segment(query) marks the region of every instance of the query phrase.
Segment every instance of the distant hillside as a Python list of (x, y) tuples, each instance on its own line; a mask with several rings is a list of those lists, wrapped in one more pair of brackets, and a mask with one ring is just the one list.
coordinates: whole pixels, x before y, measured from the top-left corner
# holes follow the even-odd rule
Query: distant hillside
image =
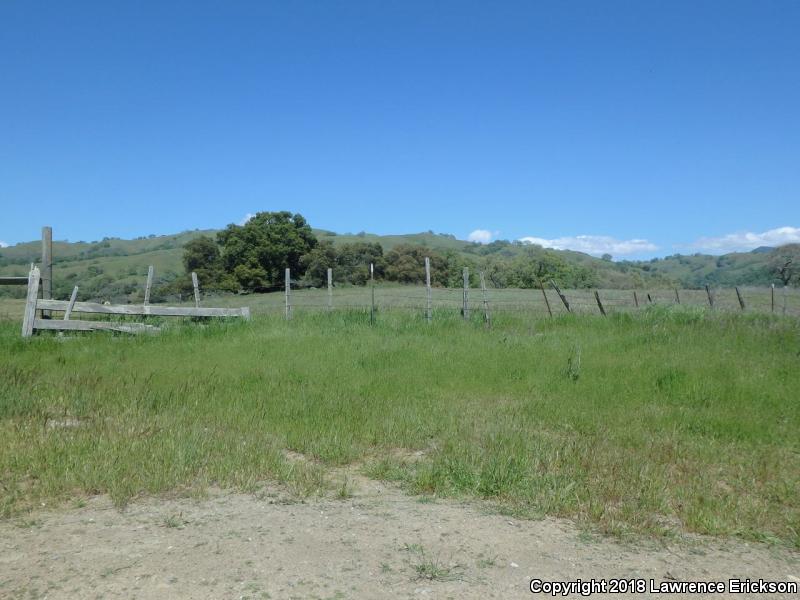
[[(89, 242), (73, 242), (55, 241), (53, 251), (55, 259), (54, 292), (58, 297), (67, 296), (74, 285), (79, 285), (86, 294), (133, 298), (141, 292), (148, 265), (155, 265), (157, 283), (167, 283), (183, 273), (182, 248), (185, 243), (200, 235), (215, 236), (216, 230), (195, 230), (172, 235), (142, 237), (130, 240), (111, 238)], [(675, 255), (648, 261), (611, 261), (599, 259), (580, 252), (549, 250), (568, 263), (591, 270), (598, 288), (687, 287), (749, 285), (767, 285), (776, 281), (768, 269), (772, 248), (759, 248), (751, 252), (713, 256), (700, 254), (690, 255)], [(324, 230), (315, 230), (318, 239), (329, 241), (337, 245), (350, 242), (379, 242), (386, 252), (400, 244), (420, 245), (442, 252), (455, 253), (490, 263), (494, 258), (513, 258), (531, 251), (527, 246), (518, 242), (498, 241), (484, 245), (456, 239), (453, 235), (427, 232), (413, 234), (381, 236), (362, 232), (341, 234)], [(38, 240), (0, 249), (0, 275), (26, 275), (31, 262), (39, 262), (42, 244)], [(0, 293), (21, 295), (21, 288), (0, 288)]]

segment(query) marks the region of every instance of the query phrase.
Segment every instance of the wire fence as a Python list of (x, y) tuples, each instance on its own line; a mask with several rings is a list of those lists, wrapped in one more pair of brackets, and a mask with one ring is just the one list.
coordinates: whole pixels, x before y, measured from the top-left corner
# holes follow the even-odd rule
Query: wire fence
[(624, 290), (614, 289), (574, 289), (558, 290), (553, 284), (531, 289), (507, 288), (457, 288), (427, 287), (423, 285), (391, 286), (379, 284), (368, 284), (363, 287), (333, 285), (329, 288), (304, 289), (249, 296), (247, 302), (257, 312), (284, 312), (289, 318), (298, 311), (354, 310), (379, 311), (400, 309), (415, 311), (426, 316), (451, 312), (463, 315), (482, 314), (488, 321), (495, 313), (530, 313), (544, 316), (570, 313), (583, 314), (609, 314), (642, 310), (649, 306), (679, 306), (702, 307), (706, 310), (784, 315), (800, 317), (800, 289), (784, 287), (740, 287), (736, 288)]

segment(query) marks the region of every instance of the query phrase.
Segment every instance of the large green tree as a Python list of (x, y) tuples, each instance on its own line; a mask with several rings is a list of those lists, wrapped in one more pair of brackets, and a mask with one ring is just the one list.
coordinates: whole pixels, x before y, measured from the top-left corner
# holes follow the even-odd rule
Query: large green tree
[(218, 234), (218, 241), (222, 249), (221, 257), (225, 270), (233, 275), (242, 289), (250, 291), (261, 291), (283, 285), (285, 268), (291, 268), (293, 278), (300, 278), (304, 273), (304, 267), (301, 258), (317, 246), (317, 240), (305, 218), (299, 214), (293, 214), (287, 211), (278, 212), (260, 212), (242, 225), (230, 225)]

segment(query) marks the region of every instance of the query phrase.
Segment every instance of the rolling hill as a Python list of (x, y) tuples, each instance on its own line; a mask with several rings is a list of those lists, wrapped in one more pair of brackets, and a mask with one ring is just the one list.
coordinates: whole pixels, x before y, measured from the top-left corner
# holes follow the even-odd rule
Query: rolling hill
[[(107, 295), (132, 297), (140, 292), (149, 265), (154, 265), (156, 273), (156, 284), (169, 282), (183, 273), (182, 248), (185, 243), (200, 235), (214, 235), (216, 230), (193, 230), (171, 235), (141, 237), (130, 240), (111, 238), (90, 242), (54, 241), (53, 253), (55, 258), (54, 291), (56, 297), (67, 296), (74, 285), (79, 285), (85, 291), (109, 290)], [(580, 252), (555, 250), (551, 251), (567, 263), (584, 267), (594, 273), (597, 286), (606, 288), (665, 287), (675, 286), (693, 288), (705, 286), (768, 285), (775, 281), (768, 268), (772, 248), (759, 248), (751, 252), (720, 255), (676, 255), (644, 261), (607, 261)], [(428, 232), (400, 235), (379, 235), (362, 232), (342, 234), (316, 229), (317, 239), (339, 244), (357, 242), (379, 242), (386, 252), (401, 244), (421, 245), (440, 252), (452, 252), (489, 262), (493, 256), (511, 258), (519, 256), (526, 252), (526, 246), (517, 242), (499, 241), (484, 245), (456, 239), (453, 235)], [(30, 263), (40, 261), (41, 244), (38, 240), (0, 249), (0, 275), (27, 275)], [(21, 295), (22, 289), (7, 287), (0, 290), (5, 295)]]

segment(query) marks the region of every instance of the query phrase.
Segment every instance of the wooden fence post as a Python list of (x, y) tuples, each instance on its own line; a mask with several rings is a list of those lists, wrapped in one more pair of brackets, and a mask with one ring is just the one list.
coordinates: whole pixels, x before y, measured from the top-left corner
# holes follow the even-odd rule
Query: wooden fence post
[(32, 336), (36, 314), (36, 308), (39, 291), (40, 276), (40, 272), (38, 268), (33, 266), (29, 274), (28, 283), (27, 297), (23, 319), (22, 328), (22, 337), (26, 338)]
[(775, 311), (775, 283), (771, 284), (771, 312), (774, 313)]
[(290, 268), (285, 268), (285, 316), (286, 320), (290, 320), (292, 316), (291, 295), (290, 272)]
[(75, 304), (79, 288), (76, 285), (73, 290), (66, 310), (64, 314), (63, 320), (69, 320)]
[(567, 311), (567, 312), (571, 312), (571, 309), (569, 304), (567, 300), (553, 280), (551, 280), (551, 284), (557, 293), (565, 307)]
[(487, 327), (491, 327), (491, 319), (489, 306), (485, 282), (485, 276), (483, 270), (480, 273), (480, 282), (482, 293), (484, 313), (484, 320)]
[(639, 303), (638, 296), (636, 290), (633, 290), (633, 293), (635, 305), (636, 308), (639, 308)]
[(191, 275), (194, 293), (195, 303), (196, 308), (199, 308), (200, 304), (200, 296), (198, 278), (195, 272), (192, 272)]
[(677, 304), (681, 304), (681, 302), (678, 289), (677, 288), (673, 291), (675, 291), (675, 295), (676, 301)]
[(705, 291), (706, 289), (709, 305), (713, 310), (714, 307), (713, 298), (710, 289), (708, 285), (705, 285)]
[[(49, 225), (42, 228), (42, 267), (41, 274), (42, 298), (47, 300), (52, 299), (52, 229)], [(50, 311), (42, 311), (42, 318), (50, 318)]]
[(783, 305), (782, 314), (786, 316), (787, 310), (787, 296), (788, 286), (784, 284), (783, 291)]
[(745, 311), (745, 303), (743, 298), (738, 287), (736, 285), (735, 289), (740, 307), (742, 311)]
[(375, 318), (375, 296), (374, 273), (374, 264), (370, 262), (370, 273), (371, 295), (371, 301), (370, 324), (374, 326)]
[(327, 268), (327, 279), (328, 301), (328, 311), (332, 311), (333, 306), (332, 299), (332, 268)]
[(549, 317), (552, 317), (552, 311), (550, 305), (549, 300), (547, 297), (545, 289), (541, 280), (539, 282), (541, 291), (548, 311)]
[(432, 319), (432, 307), (431, 288), (430, 265), (430, 261), (429, 257), (425, 257), (426, 290), (426, 318), (429, 323)]
[(603, 316), (607, 316), (599, 296), (599, 292), (595, 289), (594, 294), (595, 298), (600, 311)]
[(154, 276), (154, 268), (151, 264), (148, 268), (148, 273), (146, 283), (145, 293), (144, 300), (144, 305), (149, 305), (151, 289), (152, 284)]
[(469, 288), (469, 271), (468, 267), (464, 267), (462, 272), (463, 282), (463, 292), (462, 311), (462, 315), (465, 320), (468, 320), (469, 316), (469, 302), (468, 298)]
[(650, 293), (648, 291), (647, 295), (647, 299), (649, 304), (652, 304), (653, 302), (652, 298)]

